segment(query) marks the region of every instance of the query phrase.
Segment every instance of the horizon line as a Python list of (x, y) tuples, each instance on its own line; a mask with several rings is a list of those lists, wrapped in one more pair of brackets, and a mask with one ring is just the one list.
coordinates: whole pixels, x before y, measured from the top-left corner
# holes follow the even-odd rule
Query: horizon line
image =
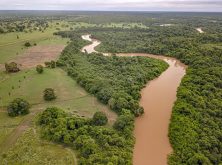
[(171, 12), (188, 13), (222, 13), (222, 11), (190, 11), (186, 10), (182, 11), (176, 10), (76, 10), (72, 9), (74, 10), (66, 9), (33, 9), (35, 10), (31, 9), (0, 9), (0, 11), (70, 11), (87, 12)]

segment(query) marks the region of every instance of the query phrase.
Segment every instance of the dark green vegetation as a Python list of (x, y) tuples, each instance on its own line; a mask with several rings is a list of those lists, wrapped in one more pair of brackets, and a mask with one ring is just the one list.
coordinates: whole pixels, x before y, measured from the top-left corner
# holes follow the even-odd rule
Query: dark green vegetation
[(49, 61), (45, 62), (45, 66), (49, 68), (55, 68), (56, 66), (56, 62), (52, 60), (53, 61), (47, 62)]
[(56, 95), (55, 94), (54, 89), (50, 88), (46, 88), (43, 93), (44, 93), (44, 100), (49, 101), (55, 100), (56, 99)]
[[(57, 108), (53, 107), (51, 108), (47, 108), (39, 117), (38, 122), (42, 129), (42, 136), (47, 139), (56, 142), (61, 142), (75, 148), (79, 153), (79, 159), (78, 163), (81, 165), (98, 164), (131, 164), (132, 151), (134, 140), (132, 134), (133, 129), (134, 117), (129, 111), (125, 111), (124, 118), (119, 118), (115, 128), (113, 128), (98, 126), (94, 121), (95, 118), (91, 119), (79, 118), (71, 116), (68, 116), (65, 112)], [(125, 128), (120, 129), (119, 122), (121, 121), (126, 124), (121, 126)]]
[(100, 112), (96, 112), (93, 117), (92, 122), (93, 124), (99, 126), (106, 125), (108, 123), (108, 119), (106, 115), (104, 114), (106, 113)]
[(10, 73), (14, 73), (20, 71), (19, 67), (18, 69), (18, 64), (14, 62), (9, 62), (11, 63), (5, 63), (5, 68), (6, 72)]
[[(191, 26), (187, 26), (180, 23), (176, 26), (166, 27), (151, 27), (145, 30), (141, 29), (129, 29), (131, 30), (116, 28), (117, 29), (105, 28), (91, 28), (79, 30), (80, 33), (89, 32), (96, 38), (103, 42), (98, 49), (104, 52), (139, 52), (169, 55), (177, 58), (189, 66), (187, 73), (178, 90), (177, 98), (178, 97), (173, 110), (169, 132), (170, 140), (174, 150), (174, 152), (169, 158), (169, 164), (220, 164), (222, 161), (222, 118), (222, 59), (222, 51), (221, 47), (222, 39), (222, 34), (219, 29), (221, 20), (215, 23), (215, 26), (211, 27), (209, 25), (203, 28), (206, 32), (200, 35), (193, 27), (207, 24), (204, 22), (200, 22), (196, 24), (195, 21), (188, 17), (186, 22), (190, 22)], [(219, 19), (216, 17), (210, 18), (211, 19)]]
[[(1, 15), (0, 18), (1, 22), (0, 23), (0, 35), (1, 33), (18, 32), (26, 32), (38, 31), (42, 31), (46, 30), (49, 26), (48, 21), (42, 19), (38, 19), (34, 17), (29, 17), (29, 19), (26, 18), (28, 17), (24, 17), (24, 13), (22, 16), (16, 16), (12, 14), (10, 17), (10, 13), (11, 15), (10, 11), (9, 14), (5, 14), (8, 12), (1, 12), (0, 15)], [(19, 39), (19, 36), (17, 36), (17, 39)]]
[(24, 46), (27, 47), (31, 47), (32, 46), (30, 42), (25, 42)]
[(43, 73), (44, 69), (42, 65), (38, 65), (36, 66), (36, 70), (39, 74)]
[(29, 103), (25, 100), (20, 98), (18, 98), (14, 100), (8, 105), (7, 110), (8, 111), (8, 115), (14, 117), (20, 115), (25, 115), (29, 113), (29, 109), (30, 107)]

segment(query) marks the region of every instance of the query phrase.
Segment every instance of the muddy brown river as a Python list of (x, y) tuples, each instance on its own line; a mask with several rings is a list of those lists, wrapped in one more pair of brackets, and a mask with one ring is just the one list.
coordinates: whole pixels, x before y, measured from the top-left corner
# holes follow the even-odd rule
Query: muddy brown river
[[(170, 144), (168, 136), (168, 129), (173, 106), (176, 99), (177, 88), (178, 88), (182, 79), (186, 72), (186, 66), (178, 60), (174, 58), (167, 57), (148, 54), (130, 53), (122, 53), (118, 56), (143, 56), (163, 60), (169, 64), (169, 68), (164, 72), (157, 78), (149, 82), (146, 86), (141, 92), (141, 96), (140, 104), (144, 109), (145, 113), (143, 116), (136, 118), (135, 125), (134, 135), (136, 139), (133, 156), (133, 165), (167, 165), (167, 156), (173, 151)], [(90, 38), (90, 35), (85, 35), (81, 38), (92, 42), (92, 44), (85, 46), (82, 50), (83, 52), (87, 51), (89, 53), (96, 52), (94, 48), (100, 44), (100, 41), (95, 40)], [(104, 54), (107, 55), (107, 53)]]

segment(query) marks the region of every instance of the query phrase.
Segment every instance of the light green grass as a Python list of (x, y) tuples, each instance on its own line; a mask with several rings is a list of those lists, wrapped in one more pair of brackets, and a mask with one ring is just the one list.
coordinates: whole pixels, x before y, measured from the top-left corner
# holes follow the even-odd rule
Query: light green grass
[[(103, 105), (96, 100), (96, 98), (90, 95), (83, 89), (72, 79), (68, 76), (67, 76), (66, 72), (59, 68), (54, 69), (45, 69), (43, 74), (38, 74), (34, 69), (27, 71), (22, 71), (15, 74), (5, 75), (5, 79), (0, 83), (0, 92), (1, 90), (0, 97), (1, 97), (0, 104), (2, 106), (6, 106), (14, 99), (18, 97), (25, 99), (35, 106), (39, 108), (45, 108), (49, 106), (57, 106), (62, 108), (70, 112), (83, 116), (91, 117), (96, 111), (104, 110), (109, 112), (107, 106)], [(43, 100), (43, 93), (44, 89), (49, 87), (55, 89), (56, 94), (58, 98), (56, 100), (51, 102), (47, 102)]]
[(5, 140), (7, 137), (13, 130), (17, 125), (18, 127), (18, 124), (22, 121), (23, 117), (19, 116), (21, 117), (17, 117), (13, 118), (8, 116), (8, 115), (5, 111), (0, 109), (0, 144), (5, 141)]
[(41, 164), (42, 165), (46, 164), (61, 165), (63, 164), (76, 165), (76, 160), (74, 152), (71, 150), (62, 146), (51, 143), (50, 143), (39, 138), (39, 133), (33, 128), (28, 130), (18, 139), (18, 140), (14, 146), (7, 152), (3, 154), (0, 158), (0, 162), (4, 164), (13, 165), (37, 165)]
[[(33, 45), (34, 43), (42, 45), (52, 45), (59, 44), (66, 45), (69, 40), (67, 39), (62, 39), (62, 38), (58, 36), (54, 36), (53, 33), (57, 31), (56, 28), (61, 26), (57, 25), (54, 24), (56, 23), (51, 23), (49, 28), (43, 32), (37, 31), (33, 31), (32, 33), (28, 32), (29, 33), (21, 32), (17, 32), (2, 34), (0, 34), (0, 64), (4, 64), (4, 63), (14, 59), (19, 56), (20, 56), (24, 55), (22, 54), (28, 49), (24, 47), (24, 43), (28, 41), (29, 42)], [(59, 28), (62, 30), (69, 30), (66, 28)], [(17, 39), (17, 36), (19, 36), (19, 39)]]

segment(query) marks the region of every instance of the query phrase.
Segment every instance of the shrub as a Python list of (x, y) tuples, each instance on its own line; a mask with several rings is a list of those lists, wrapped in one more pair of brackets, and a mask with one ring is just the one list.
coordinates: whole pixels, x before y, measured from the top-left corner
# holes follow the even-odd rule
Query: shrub
[(56, 62), (52, 60), (51, 63), (51, 68), (55, 68), (56, 66)]
[(44, 100), (49, 101), (56, 99), (56, 95), (55, 94), (54, 89), (50, 88), (46, 88), (44, 91)]
[(56, 66), (56, 62), (52, 60), (51, 62), (47, 62), (49, 61), (45, 62), (45, 66), (48, 68), (55, 68)]
[(56, 107), (51, 107), (47, 108), (39, 117), (38, 120), (38, 124), (41, 125), (45, 125), (50, 124), (53, 120), (61, 117), (65, 117), (66, 116), (64, 111)]
[(42, 65), (38, 65), (36, 66), (36, 70), (39, 74), (43, 73), (44, 70)]
[(8, 105), (7, 109), (9, 117), (10, 116), (14, 117), (20, 115), (24, 115), (29, 113), (30, 104), (26, 101), (20, 98), (18, 98), (14, 100)]
[(17, 63), (13, 62), (10, 63), (5, 63), (5, 66), (6, 72), (11, 73), (17, 72), (21, 70), (19, 69)]
[(51, 66), (51, 62), (45, 62), (45, 66), (48, 68), (52, 67)]
[(108, 119), (105, 113), (101, 112), (96, 112), (93, 117), (92, 122), (93, 124), (99, 126), (106, 125), (108, 121)]
[(30, 42), (25, 42), (24, 46), (26, 47), (30, 47), (31, 46)]

